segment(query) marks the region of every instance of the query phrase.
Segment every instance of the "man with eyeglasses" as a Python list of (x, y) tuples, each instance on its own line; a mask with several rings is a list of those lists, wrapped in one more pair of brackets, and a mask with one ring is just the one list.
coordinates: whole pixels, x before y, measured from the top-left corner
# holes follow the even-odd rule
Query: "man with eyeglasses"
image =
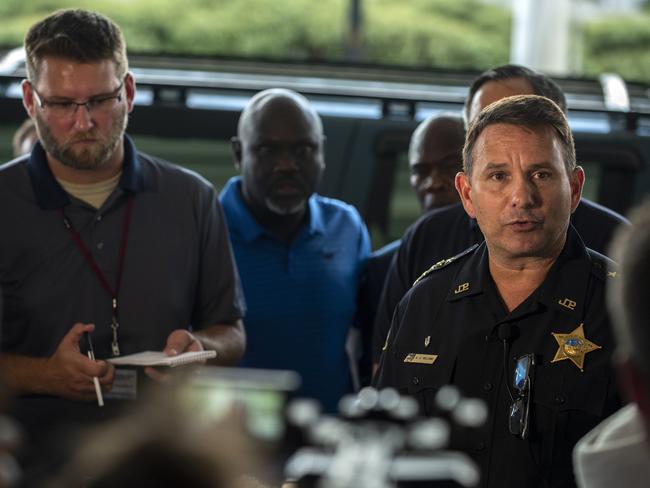
[(375, 382), (377, 387), (394, 387), (417, 398), (423, 415), (435, 415), (433, 395), (443, 384), (457, 385), (465, 396), (482, 398), (491, 411), (485, 424), (476, 430), (464, 430), (455, 445), (469, 452), (481, 468), (481, 487), (574, 487), (570, 449), (583, 434), (620, 406), (610, 362), (613, 350), (609, 319), (604, 307), (605, 286), (616, 274), (614, 262), (585, 246), (568, 219), (579, 203), (585, 175), (581, 167), (577, 166), (572, 135), (561, 109), (549, 99), (531, 94), (506, 98), (487, 107), (469, 128), (463, 153), (463, 171), (456, 176), (456, 185), (465, 211), (476, 220), (486, 241), (431, 267), (405, 296), (396, 309)]
[(256, 94), (247, 104), (239, 119), (237, 136), (232, 141), (235, 166), (242, 173), (228, 182), (220, 196), (230, 231), (234, 251), (247, 303), (247, 349), (241, 364), (247, 367), (296, 370), (302, 376), (302, 383), (298, 395), (316, 399), (327, 412), (335, 412), (340, 397), (352, 391), (352, 374), (345, 346), (350, 327), (354, 324), (359, 270), (370, 251), (368, 232), (356, 209), (340, 201), (318, 195), (316, 189), (325, 167), (323, 126), (319, 115), (304, 96), (287, 89), (269, 89)]
[[(54, 464), (66, 447), (55, 435), (68, 434), (81, 424), (97, 422), (127, 408), (142, 392), (144, 376), (133, 370), (112, 367), (105, 359), (146, 350), (162, 350), (169, 355), (206, 348), (217, 351), (216, 364), (234, 364), (243, 352), (245, 339), (241, 319), (244, 305), (221, 208), (212, 186), (197, 175), (137, 151), (131, 139), (125, 133), (128, 115), (134, 107), (135, 79), (128, 69), (125, 43), (119, 27), (101, 14), (80, 10), (62, 10), (32, 25), (25, 38), (27, 77), (22, 86), (24, 106), (36, 125), (39, 141), (30, 153), (0, 167), (0, 224), (4, 229), (0, 243), (0, 275), (4, 301), (0, 378), (17, 394), (12, 411), (28, 432), (23, 459), (32, 475), (45, 464)], [(143, 372), (155, 380), (166, 378), (161, 372), (150, 367)], [(94, 377), (104, 391), (105, 406), (101, 408)], [(90, 334), (97, 362), (86, 356)], [(45, 450), (55, 443), (61, 448)]]

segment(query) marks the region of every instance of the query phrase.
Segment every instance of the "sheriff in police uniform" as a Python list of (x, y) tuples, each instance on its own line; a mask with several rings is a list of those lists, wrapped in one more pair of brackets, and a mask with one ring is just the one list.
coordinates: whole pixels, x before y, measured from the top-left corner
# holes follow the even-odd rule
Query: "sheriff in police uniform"
[(615, 265), (607, 258), (586, 248), (568, 219), (579, 202), (585, 174), (576, 163), (573, 139), (565, 117), (553, 101), (532, 95), (506, 98), (486, 108), (469, 129), (464, 150), (464, 171), (456, 176), (456, 186), (468, 215), (476, 219), (486, 241), (435, 265), (420, 278), (397, 307), (375, 381), (377, 387), (391, 386), (417, 397), (424, 414), (434, 414), (433, 401), (436, 390), (444, 384), (456, 384), (464, 395), (485, 399), (491, 412), (483, 428), (465, 431), (455, 442), (472, 454), (482, 471), (482, 487), (574, 487), (570, 453), (577, 439), (620, 406), (610, 362), (614, 347), (604, 303), (606, 281), (616, 279)]

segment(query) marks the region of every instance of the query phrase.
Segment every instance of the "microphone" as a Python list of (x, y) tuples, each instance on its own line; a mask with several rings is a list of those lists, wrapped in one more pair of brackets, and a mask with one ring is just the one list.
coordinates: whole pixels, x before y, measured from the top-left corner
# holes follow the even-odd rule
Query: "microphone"
[(508, 356), (510, 348), (510, 342), (519, 335), (519, 329), (517, 326), (510, 323), (503, 323), (498, 326), (497, 331), (497, 336), (503, 345), (503, 374), (505, 379), (505, 385), (512, 403), (515, 399), (509, 385), (508, 374), (508, 365), (509, 363)]
[(503, 323), (498, 326), (497, 331), (497, 336), (499, 340), (505, 343), (510, 341), (518, 337), (519, 331), (518, 327), (510, 323)]

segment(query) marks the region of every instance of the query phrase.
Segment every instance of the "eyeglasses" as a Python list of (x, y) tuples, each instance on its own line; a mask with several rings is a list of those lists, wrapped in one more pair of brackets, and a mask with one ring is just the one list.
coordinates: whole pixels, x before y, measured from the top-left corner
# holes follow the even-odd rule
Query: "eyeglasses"
[(511, 434), (522, 439), (527, 439), (529, 432), (530, 406), (531, 392), (535, 362), (535, 354), (526, 354), (515, 359), (516, 363), (514, 373), (513, 386), (516, 391), (509, 409), (509, 430)]
[(72, 100), (47, 100), (39, 94), (33, 85), (31, 85), (36, 100), (41, 108), (53, 117), (62, 118), (72, 118), (76, 113), (80, 106), (84, 106), (89, 114), (109, 114), (122, 100), (122, 95), (121, 91), (124, 86), (124, 80), (117, 89), (109, 94), (96, 96), (88, 99), (84, 102), (76, 102)]

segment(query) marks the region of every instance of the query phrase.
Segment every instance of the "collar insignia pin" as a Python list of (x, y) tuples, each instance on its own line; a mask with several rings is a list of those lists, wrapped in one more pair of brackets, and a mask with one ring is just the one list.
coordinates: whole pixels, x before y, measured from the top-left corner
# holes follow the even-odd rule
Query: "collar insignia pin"
[(568, 334), (556, 333), (552, 333), (558, 344), (558, 349), (553, 360), (550, 362), (552, 363), (568, 359), (572, 362), (582, 371), (586, 354), (602, 347), (585, 338), (582, 322), (575, 330)]
[(558, 304), (573, 311), (576, 308), (577, 304), (576, 302), (568, 298), (564, 298), (564, 299), (558, 301)]
[(461, 284), (454, 290), (454, 294), (457, 294), (465, 292), (469, 290), (470, 286), (470, 284), (466, 282)]

